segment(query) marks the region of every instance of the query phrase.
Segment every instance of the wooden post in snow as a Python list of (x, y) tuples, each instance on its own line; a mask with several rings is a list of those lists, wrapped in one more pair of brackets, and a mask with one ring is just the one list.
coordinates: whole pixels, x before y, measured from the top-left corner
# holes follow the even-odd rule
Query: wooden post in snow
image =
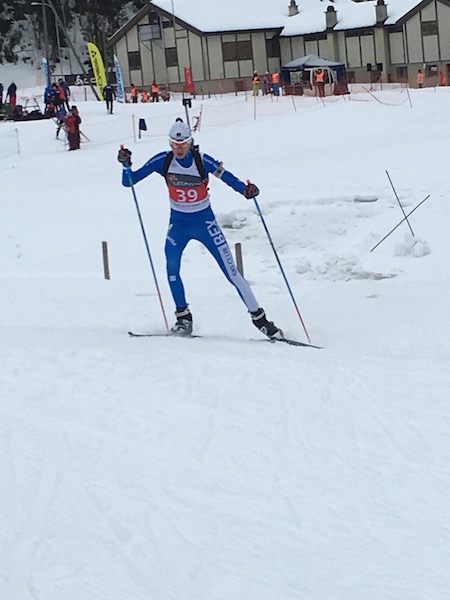
[(108, 280), (110, 280), (109, 260), (108, 253), (108, 249), (107, 242), (103, 240), (102, 245), (103, 264), (104, 272), (104, 278)]
[(242, 250), (241, 243), (236, 243), (235, 245), (235, 249), (236, 263), (238, 270), (243, 277), (244, 275), (243, 267)]

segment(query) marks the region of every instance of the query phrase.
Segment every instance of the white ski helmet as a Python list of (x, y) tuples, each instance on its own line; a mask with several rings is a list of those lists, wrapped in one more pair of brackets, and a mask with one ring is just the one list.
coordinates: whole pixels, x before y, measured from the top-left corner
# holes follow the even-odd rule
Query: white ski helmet
[(189, 126), (179, 119), (171, 126), (169, 133), (169, 143), (179, 143), (190, 142), (192, 138), (191, 139), (191, 134)]

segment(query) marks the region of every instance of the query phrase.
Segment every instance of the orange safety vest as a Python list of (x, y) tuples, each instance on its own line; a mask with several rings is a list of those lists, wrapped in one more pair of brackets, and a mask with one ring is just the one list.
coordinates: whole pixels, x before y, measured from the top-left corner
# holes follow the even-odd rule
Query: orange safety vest
[(417, 76), (417, 83), (421, 84), (425, 83), (424, 82), (425, 77), (423, 73), (418, 73)]
[(133, 86), (131, 89), (131, 95), (134, 97), (138, 97), (138, 90), (136, 86)]
[(159, 92), (159, 85), (157, 84), (152, 84), (151, 87), (151, 93), (154, 94), (158, 94)]
[(316, 72), (315, 77), (316, 84), (317, 83), (324, 83), (324, 73), (322, 72)]
[(273, 83), (279, 83), (280, 79), (280, 77), (279, 73), (273, 73), (272, 75), (272, 79)]

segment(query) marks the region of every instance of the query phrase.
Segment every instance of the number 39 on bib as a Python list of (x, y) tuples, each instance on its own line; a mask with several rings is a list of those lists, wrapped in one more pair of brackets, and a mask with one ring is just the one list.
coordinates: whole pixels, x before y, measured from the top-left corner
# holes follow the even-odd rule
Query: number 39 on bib
[(174, 186), (169, 186), (169, 191), (171, 199), (176, 202), (183, 203), (193, 203), (202, 201), (206, 198), (208, 193), (206, 185), (203, 182), (202, 184), (195, 186), (178, 187)]

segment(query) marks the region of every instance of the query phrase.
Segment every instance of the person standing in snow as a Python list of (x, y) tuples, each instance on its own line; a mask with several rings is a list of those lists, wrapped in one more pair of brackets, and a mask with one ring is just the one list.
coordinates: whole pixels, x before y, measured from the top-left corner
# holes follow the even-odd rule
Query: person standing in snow
[(160, 89), (158, 84), (157, 84), (155, 80), (154, 79), (151, 85), (151, 101), (154, 102), (159, 102)]
[(252, 78), (252, 82), (253, 96), (257, 96), (259, 95), (260, 83), (260, 78), (257, 72), (255, 70)]
[(130, 90), (131, 99), (132, 103), (138, 103), (139, 91), (137, 87), (132, 83), (131, 86), (131, 92)]
[(283, 339), (283, 332), (272, 322), (267, 320), (265, 312), (256, 299), (249, 284), (239, 272), (226, 239), (218, 225), (211, 207), (208, 186), (208, 176), (212, 174), (248, 199), (256, 197), (259, 193), (257, 186), (250, 182), (246, 184), (224, 168), (222, 163), (194, 148), (190, 128), (179, 118), (170, 128), (169, 137), (171, 151), (164, 151), (150, 158), (142, 167), (135, 171), (131, 170), (131, 150), (122, 147), (118, 154), (118, 161), (123, 165), (122, 184), (126, 187), (130, 187), (153, 173), (158, 173), (165, 178), (169, 193), (171, 211), (169, 228), (165, 246), (167, 273), (169, 284), (175, 305), (176, 324), (170, 329), (173, 334), (182, 335), (191, 335), (193, 330), (193, 317), (189, 309), (180, 272), (182, 254), (188, 242), (193, 239), (201, 242), (213, 256), (227, 279), (234, 285), (250, 314), (254, 325), (266, 336), (273, 339)]
[(263, 78), (263, 83), (262, 92), (263, 96), (270, 94), (272, 91), (272, 85), (271, 76), (270, 74), (267, 70)]
[(63, 101), (65, 106), (68, 112), (70, 109), (69, 102), (71, 94), (70, 89), (70, 88), (67, 82), (61, 78), (57, 81), (64, 94), (64, 99)]
[[(64, 90), (59, 83), (54, 82), (52, 85), (52, 102), (56, 109), (57, 110), (65, 105), (65, 92)], [(69, 109), (70, 111), (70, 106)]]
[(17, 87), (13, 80), (13, 82), (8, 86), (6, 97), (7, 101), (9, 97), (9, 101), (12, 111), (15, 108), (17, 100)]
[(316, 96), (318, 96), (322, 98), (325, 97), (325, 75), (323, 70), (319, 68), (320, 69), (317, 69), (314, 75), (314, 84), (316, 91)]
[(417, 82), (418, 88), (422, 89), (424, 84), (425, 78), (424, 74), (421, 69), (418, 69), (416, 80)]
[(44, 105), (45, 107), (44, 112), (47, 112), (48, 108), (49, 105), (52, 104), (52, 87), (47, 85), (44, 90), (44, 96), (43, 94), (44, 100)]
[(60, 107), (56, 114), (56, 119), (57, 119), (56, 123), (57, 127), (56, 134), (56, 139), (59, 139), (59, 134), (61, 130), (61, 129), (65, 129), (66, 124), (67, 112), (65, 108), (64, 107)]
[(276, 68), (274, 72), (272, 75), (272, 91), (275, 96), (279, 96), (280, 94), (280, 76)]
[(65, 124), (67, 136), (69, 144), (69, 151), (80, 149), (80, 130), (81, 118), (77, 108), (74, 104), (71, 108), (70, 113), (66, 116), (65, 120)]
[(113, 85), (109, 82), (103, 89), (103, 94), (105, 99), (107, 112), (108, 112), (113, 115), (113, 102), (116, 97), (116, 94)]

